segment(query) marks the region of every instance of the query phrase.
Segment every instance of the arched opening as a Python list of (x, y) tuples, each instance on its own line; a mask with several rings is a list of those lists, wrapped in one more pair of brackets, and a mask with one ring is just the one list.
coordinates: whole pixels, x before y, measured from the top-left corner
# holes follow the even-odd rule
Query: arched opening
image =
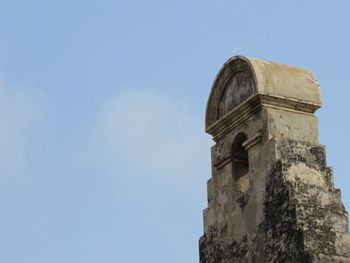
[(241, 192), (245, 192), (249, 187), (249, 178), (247, 174), (248, 174), (249, 168), (248, 151), (242, 145), (247, 139), (246, 135), (243, 133), (239, 133), (235, 138), (232, 145), (231, 155), (232, 161), (232, 170), (233, 176), (236, 186)]

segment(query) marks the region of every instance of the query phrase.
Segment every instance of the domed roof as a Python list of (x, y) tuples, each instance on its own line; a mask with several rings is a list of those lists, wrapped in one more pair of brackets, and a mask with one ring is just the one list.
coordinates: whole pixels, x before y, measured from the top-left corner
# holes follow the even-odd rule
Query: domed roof
[(242, 56), (236, 56), (231, 58), (224, 64), (215, 78), (207, 104), (206, 115), (206, 129), (207, 131), (218, 122), (245, 104), (249, 103), (254, 97), (268, 98), (269, 103), (276, 104), (280, 107), (294, 108), (296, 110), (310, 112), (312, 113), (321, 106), (321, 97), (318, 83), (314, 75), (308, 70), (298, 67)]

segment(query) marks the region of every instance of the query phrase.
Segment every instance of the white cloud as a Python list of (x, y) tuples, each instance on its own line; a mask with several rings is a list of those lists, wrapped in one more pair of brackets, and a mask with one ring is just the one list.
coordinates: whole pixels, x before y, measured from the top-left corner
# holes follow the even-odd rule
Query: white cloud
[(209, 176), (209, 163), (210, 141), (209, 137), (205, 135), (203, 120), (195, 117), (184, 102), (166, 95), (147, 90), (128, 90), (118, 94), (103, 106), (99, 114), (97, 124), (94, 129), (93, 136), (95, 144), (94, 150), (99, 148), (98, 153), (100, 159), (108, 160), (110, 164), (115, 164), (116, 169), (122, 164), (145, 171), (145, 174), (151, 174), (158, 179), (187, 182), (198, 176)]
[(3, 74), (0, 73), (0, 161), (0, 181), (2, 188), (6, 188), (6, 185), (16, 183), (25, 184), (26, 182), (28, 163), (27, 161), (33, 153), (35, 145), (30, 136), (38, 123), (44, 117), (46, 105), (43, 94), (32, 88), (28, 87), (11, 85), (7, 82)]

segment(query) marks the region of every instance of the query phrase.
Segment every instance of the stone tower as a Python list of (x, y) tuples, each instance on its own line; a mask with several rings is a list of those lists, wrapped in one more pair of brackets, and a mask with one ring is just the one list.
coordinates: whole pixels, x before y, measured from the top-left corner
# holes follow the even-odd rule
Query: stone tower
[(228, 60), (220, 70), (214, 82), (206, 109), (206, 132), (212, 135), (215, 143), (211, 150), (212, 162), (212, 176), (207, 185), (208, 191), (208, 207), (204, 211), (204, 234), (200, 239), (200, 263), (227, 263), (304, 262), (350, 262), (350, 239), (347, 214), (341, 201), (340, 190), (334, 188), (332, 169), (327, 166), (324, 146), (319, 145), (317, 117), (313, 114), (321, 105), (321, 97), (317, 81), (311, 72), (302, 68), (241, 56), (237, 56)]

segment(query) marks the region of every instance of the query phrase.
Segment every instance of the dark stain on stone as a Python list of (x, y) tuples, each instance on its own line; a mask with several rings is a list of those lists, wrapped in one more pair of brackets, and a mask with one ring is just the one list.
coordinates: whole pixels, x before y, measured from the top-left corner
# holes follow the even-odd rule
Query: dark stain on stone
[(248, 199), (247, 195), (246, 194), (242, 194), (237, 200), (237, 201), (239, 204), (242, 210), (243, 210), (247, 203)]

